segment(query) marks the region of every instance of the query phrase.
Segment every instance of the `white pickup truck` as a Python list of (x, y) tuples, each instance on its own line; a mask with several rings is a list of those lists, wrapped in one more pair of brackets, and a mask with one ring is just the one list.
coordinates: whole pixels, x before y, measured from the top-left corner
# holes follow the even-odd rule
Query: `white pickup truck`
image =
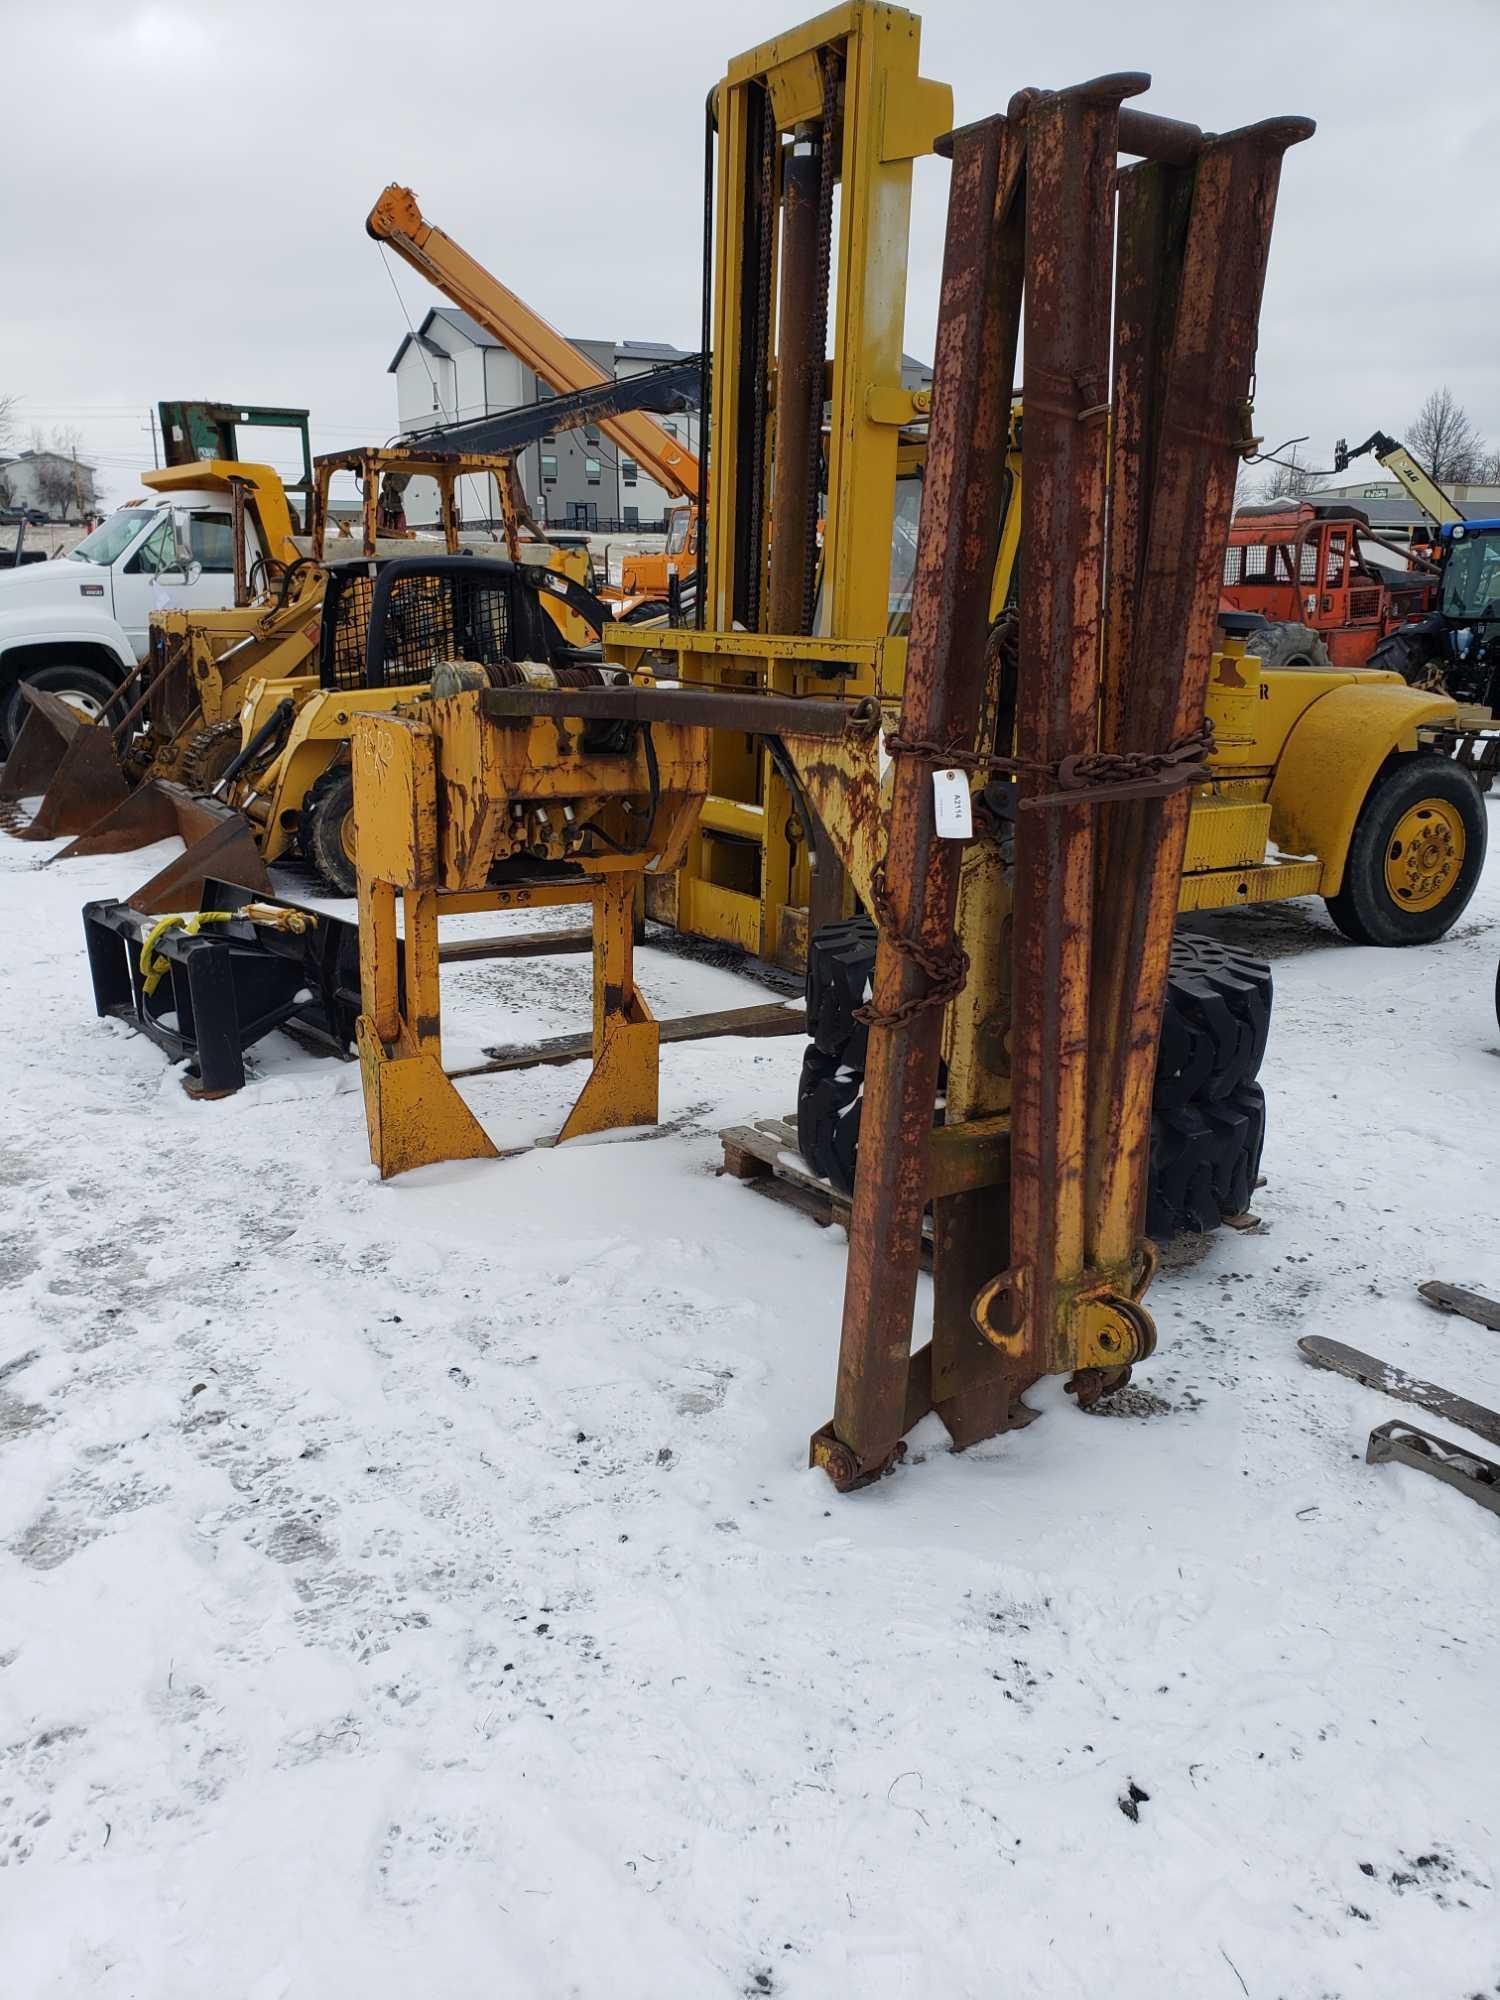
[(157, 610), (227, 607), (234, 602), (234, 555), (230, 479), (244, 479), (253, 499), (244, 512), (247, 574), (261, 555), (284, 560), (290, 552), (290, 520), (281, 481), (269, 467), (213, 460), (144, 475), (149, 494), (113, 513), (65, 557), (0, 573), (0, 757), (7, 753), (26, 713), (21, 682), (51, 691), (90, 717), (98, 714), (148, 649), (150, 615)]

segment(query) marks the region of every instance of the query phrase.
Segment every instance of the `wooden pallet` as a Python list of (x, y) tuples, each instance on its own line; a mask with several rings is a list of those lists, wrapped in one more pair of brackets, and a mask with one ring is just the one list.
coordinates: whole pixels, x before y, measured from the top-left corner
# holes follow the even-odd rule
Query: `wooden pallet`
[[(783, 1119), (763, 1119), (750, 1126), (728, 1127), (720, 1133), (724, 1154), (721, 1172), (741, 1181), (752, 1189), (810, 1217), (820, 1228), (837, 1224), (848, 1230), (851, 1210), (851, 1201), (833, 1188), (829, 1182), (814, 1174), (801, 1157), (794, 1122)], [(931, 1264), (931, 1218), (923, 1218), (923, 1266)]]

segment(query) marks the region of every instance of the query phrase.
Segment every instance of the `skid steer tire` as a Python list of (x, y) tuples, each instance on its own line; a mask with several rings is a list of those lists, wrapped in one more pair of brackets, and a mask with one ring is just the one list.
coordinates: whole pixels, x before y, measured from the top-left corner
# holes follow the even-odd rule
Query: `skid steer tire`
[(1326, 900), (1329, 913), (1343, 934), (1358, 944), (1395, 947), (1432, 943), (1447, 933), (1469, 903), (1483, 866), (1487, 842), (1487, 814), (1474, 777), (1453, 761), (1427, 750), (1394, 757), (1372, 785), (1355, 823), (1340, 890)]
[(1306, 625), (1289, 621), (1268, 621), (1265, 627), (1247, 637), (1247, 652), (1260, 659), (1264, 668), (1301, 668), (1330, 671), (1332, 665), (1326, 644), (1318, 633)]
[(1272, 998), (1272, 975), (1266, 962), (1211, 938), (1184, 933), (1173, 939), (1153, 1100), (1158, 1109), (1170, 1109), (1191, 1102), (1220, 1100), (1258, 1075), (1268, 1038)]
[[(1246, 1213), (1258, 1178), (1265, 1128), (1265, 1101), (1256, 1077), (1266, 1050), (1272, 1000), (1272, 975), (1267, 963), (1212, 938), (1184, 933), (1173, 940), (1153, 1105), (1146, 1232), (1159, 1242), (1217, 1228), (1225, 1217)], [(875, 928), (868, 918), (856, 918), (821, 928), (809, 943), (807, 985), (808, 1046), (804, 1053), (797, 1108), (798, 1145), (808, 1166), (845, 1196), (852, 1195), (862, 1108), (867, 1031), (852, 1015), (866, 997), (874, 963)]]
[(808, 1165), (843, 1195), (852, 1197), (864, 1079), (862, 1075), (810, 1045), (805, 1051), (798, 1089), (797, 1124), (799, 1149)]
[(304, 797), (299, 816), (297, 839), (301, 855), (340, 896), (356, 894), (357, 877), (353, 851), (353, 768), (345, 762), (330, 766), (315, 782)]
[(1148, 1235), (1160, 1243), (1184, 1233), (1201, 1233), (1217, 1227), (1223, 1218), (1214, 1191), (1215, 1131), (1205, 1113), (1191, 1104), (1153, 1114), (1152, 1121), (1146, 1226)]
[(855, 1012), (868, 999), (875, 963), (877, 936), (873, 920), (859, 916), (819, 928), (810, 941), (807, 956), (805, 995), (808, 1035), (815, 1048), (826, 1056), (839, 1058), (854, 1070), (864, 1070), (868, 1036), (867, 1027), (854, 1019)]

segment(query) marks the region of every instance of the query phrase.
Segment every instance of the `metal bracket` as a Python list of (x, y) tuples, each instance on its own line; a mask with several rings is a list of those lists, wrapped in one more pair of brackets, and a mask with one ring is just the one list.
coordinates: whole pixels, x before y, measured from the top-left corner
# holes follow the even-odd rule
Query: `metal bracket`
[(1368, 1464), (1399, 1463), (1427, 1473), (1464, 1493), (1490, 1511), (1500, 1515), (1500, 1464), (1396, 1418), (1373, 1429), (1368, 1439), (1366, 1459)]

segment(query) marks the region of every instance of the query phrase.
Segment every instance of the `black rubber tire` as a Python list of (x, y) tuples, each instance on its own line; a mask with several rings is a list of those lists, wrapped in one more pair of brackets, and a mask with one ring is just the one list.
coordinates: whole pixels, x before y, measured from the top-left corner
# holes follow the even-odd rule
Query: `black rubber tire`
[(876, 926), (868, 917), (858, 916), (820, 928), (810, 941), (807, 957), (805, 991), (808, 1038), (823, 1055), (840, 1059), (852, 1069), (864, 1070), (868, 1029), (853, 1016), (868, 998), (877, 948)]
[(1219, 1101), (1257, 1075), (1265, 1054), (1273, 998), (1271, 970), (1266, 962), (1215, 939), (1184, 932), (1173, 939), (1153, 1100), (1156, 1108), (1166, 1110), (1192, 1102)]
[(117, 693), (118, 684), (96, 668), (63, 663), (45, 666), (23, 674), (0, 694), (0, 754), (8, 754), (30, 708), (21, 692), (22, 681), (42, 691), (65, 697), (76, 694), (102, 714)]
[(810, 1045), (805, 1051), (798, 1089), (797, 1122), (799, 1149), (808, 1165), (843, 1195), (852, 1196), (864, 1081), (863, 1075)]
[(1304, 667), (1330, 671), (1331, 663), (1325, 642), (1320, 635), (1308, 626), (1290, 621), (1269, 621), (1264, 629), (1256, 632), (1247, 641), (1247, 651), (1260, 659), (1265, 668), (1289, 668)]
[(1264, 1094), (1258, 1082), (1243, 1084), (1221, 1101), (1202, 1107), (1213, 1133), (1213, 1191), (1220, 1219), (1246, 1214), (1250, 1207), (1259, 1172), (1264, 1140), (1266, 1114)]
[(354, 895), (357, 887), (355, 864), (345, 845), (345, 822), (353, 810), (353, 768), (347, 763), (334, 763), (317, 779), (304, 798), (298, 819), (298, 846), (303, 858), (340, 895)]
[(1173, 1110), (1154, 1112), (1152, 1119), (1146, 1226), (1149, 1237), (1160, 1243), (1186, 1232), (1199, 1233), (1218, 1227), (1222, 1216), (1214, 1193), (1215, 1131), (1203, 1109), (1186, 1104)]
[(1399, 673), (1406, 682), (1413, 685), (1427, 683), (1435, 668), (1440, 677), (1446, 675), (1447, 661), (1444, 653), (1440, 620), (1425, 620), (1393, 629), (1378, 641), (1365, 663), (1369, 668)]
[[(1273, 994), (1271, 969), (1265, 962), (1214, 939), (1185, 932), (1173, 940), (1153, 1108), (1146, 1230), (1157, 1241), (1217, 1228), (1225, 1216), (1246, 1212), (1257, 1180), (1265, 1129), (1265, 1099), (1255, 1078), (1265, 1055)], [(875, 925), (858, 917), (820, 929), (809, 943), (806, 993), (809, 1036), (797, 1094), (798, 1147), (809, 1167), (845, 1196), (852, 1195), (861, 1117), (867, 1030), (852, 1015), (867, 996), (876, 948)]]
[[(1325, 901), (1337, 928), (1357, 944), (1398, 947), (1431, 943), (1447, 933), (1467, 906), (1482, 871), (1487, 843), (1487, 814), (1475, 779), (1456, 763), (1433, 752), (1419, 751), (1390, 759), (1368, 793), (1355, 826), (1339, 891)], [(1439, 904), (1424, 910), (1407, 910), (1394, 900), (1385, 881), (1386, 854), (1400, 819), (1426, 798), (1442, 799), (1456, 806), (1466, 831), (1465, 854), (1452, 888)]]

